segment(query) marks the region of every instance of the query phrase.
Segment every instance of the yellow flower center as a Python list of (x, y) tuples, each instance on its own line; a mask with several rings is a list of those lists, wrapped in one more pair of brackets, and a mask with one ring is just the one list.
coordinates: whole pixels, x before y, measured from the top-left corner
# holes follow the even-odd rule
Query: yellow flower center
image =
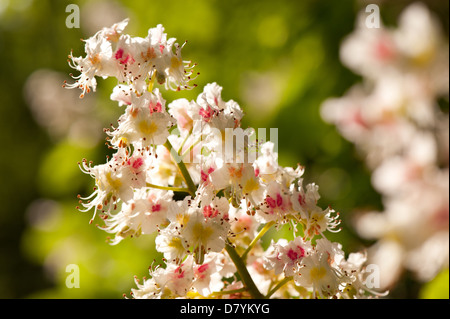
[(195, 239), (201, 243), (206, 243), (211, 235), (213, 234), (213, 229), (210, 227), (204, 226), (202, 223), (198, 222), (193, 227), (192, 232)]
[(322, 266), (318, 266), (320, 267), (314, 267), (310, 270), (310, 274), (312, 281), (318, 281), (323, 278), (326, 274), (327, 273), (326, 269)]
[(106, 175), (106, 179), (109, 185), (115, 190), (119, 190), (119, 189), (122, 185), (122, 183), (120, 179), (118, 178), (114, 178), (111, 176), (111, 172), (107, 172)]
[(152, 136), (157, 130), (158, 128), (156, 124), (152, 121), (148, 122), (147, 120), (143, 120), (138, 124), (138, 128), (141, 133), (148, 136)]
[(174, 56), (174, 57), (171, 58), (171, 69), (176, 69), (180, 67), (182, 63), (181, 60)]
[(244, 194), (248, 194), (258, 189), (259, 187), (259, 185), (256, 180), (257, 179), (251, 178), (247, 180), (243, 188), (243, 192)]

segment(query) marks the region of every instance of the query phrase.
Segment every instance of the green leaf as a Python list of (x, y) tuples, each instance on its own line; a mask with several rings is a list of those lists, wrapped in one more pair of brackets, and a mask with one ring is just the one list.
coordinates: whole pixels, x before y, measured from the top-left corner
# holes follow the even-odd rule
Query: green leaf
[(449, 299), (449, 270), (447, 269), (440, 273), (431, 281), (425, 285), (422, 289), (420, 293), (420, 299)]

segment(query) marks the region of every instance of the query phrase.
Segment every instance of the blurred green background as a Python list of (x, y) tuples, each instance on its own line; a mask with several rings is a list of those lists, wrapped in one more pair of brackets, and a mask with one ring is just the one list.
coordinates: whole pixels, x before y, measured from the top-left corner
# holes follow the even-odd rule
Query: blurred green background
[[(353, 146), (342, 138), (333, 127), (324, 123), (319, 116), (319, 106), (327, 97), (340, 96), (360, 78), (340, 64), (338, 51), (341, 40), (353, 30), (356, 16), (369, 2), (347, 0), (337, 1), (268, 1), (216, 0), (122, 1), (0, 0), (0, 126), (2, 150), (1, 162), (0, 263), (0, 298), (120, 298), (134, 287), (133, 276), (144, 277), (153, 259), (160, 259), (154, 249), (153, 237), (125, 240), (116, 247), (106, 244), (106, 233), (88, 224), (91, 214), (76, 211), (77, 194), (89, 194), (94, 181), (80, 172), (76, 163), (85, 157), (97, 163), (104, 163), (107, 151), (101, 129), (114, 123), (122, 112), (109, 98), (115, 80), (99, 80), (98, 91), (79, 101), (77, 92), (63, 89), (61, 85), (71, 71), (67, 63), (67, 56), (73, 48), (74, 55), (84, 55), (82, 39), (89, 37), (102, 27), (130, 17), (127, 33), (145, 37), (148, 29), (162, 22), (169, 37), (176, 37), (179, 43), (189, 40), (183, 51), (183, 57), (198, 63), (196, 70), (202, 74), (195, 80), (199, 87), (191, 91), (162, 93), (167, 102), (177, 98), (195, 99), (206, 83), (216, 82), (223, 87), (222, 98), (236, 100), (246, 112), (243, 127), (278, 128), (279, 162), (285, 166), (305, 165), (305, 182), (316, 182), (320, 187), (322, 208), (330, 205), (341, 213), (344, 229), (329, 239), (341, 242), (346, 253), (358, 250), (371, 243), (360, 239), (352, 229), (350, 221), (353, 208), (382, 209), (379, 196), (370, 185), (370, 173), (356, 153)], [(433, 282), (423, 287), (406, 272), (399, 284), (391, 293), (391, 298), (413, 298), (442, 296), (441, 290), (448, 292), (448, 272), (442, 274)], [(382, 17), (386, 24), (394, 23), (399, 13), (411, 1), (379, 2)], [(448, 31), (448, 1), (427, 1), (428, 7), (440, 16), (444, 30)], [(81, 11), (80, 28), (67, 28), (65, 23), (67, 16), (66, 5), (77, 3)], [(80, 266), (80, 289), (68, 289), (65, 285), (69, 263)]]

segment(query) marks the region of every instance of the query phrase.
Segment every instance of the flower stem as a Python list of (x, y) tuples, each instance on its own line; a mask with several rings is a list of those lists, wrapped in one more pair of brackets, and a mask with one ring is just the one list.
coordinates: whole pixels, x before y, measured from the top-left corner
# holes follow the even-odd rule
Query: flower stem
[(191, 151), (196, 145), (202, 141), (201, 137), (200, 139), (199, 139), (194, 143), (186, 150), (185, 150), (181, 156), (182, 157), (183, 157)]
[(258, 299), (263, 299), (264, 297), (259, 291), (249, 273), (244, 262), (229, 241), (225, 246), (227, 252), (234, 263), (243, 282), (249, 292), (253, 298)]
[(195, 197), (195, 193), (197, 189), (197, 188), (192, 179), (184, 163), (181, 158), (178, 154), (177, 152), (172, 146), (169, 140), (168, 139), (164, 145), (170, 152), (177, 165), (182, 176), (188, 188), (188, 191), (192, 197)]
[(284, 285), (291, 280), (292, 280), (292, 277), (286, 277), (278, 283), (273, 289), (271, 289), (265, 297), (267, 299), (271, 297), (276, 291)]
[(186, 136), (180, 146), (177, 153), (180, 155), (185, 144), (190, 136), (189, 134), (186, 134)]
[(176, 192), (184, 192), (188, 193), (191, 191), (187, 188), (179, 187), (162, 186), (149, 183), (146, 183), (147, 188), (148, 187), (165, 190), (170, 190)]
[(271, 221), (266, 224), (252, 241), (249, 245), (245, 251), (241, 256), (242, 260), (246, 260), (246, 257), (253, 247), (258, 241), (275, 223), (274, 221)]

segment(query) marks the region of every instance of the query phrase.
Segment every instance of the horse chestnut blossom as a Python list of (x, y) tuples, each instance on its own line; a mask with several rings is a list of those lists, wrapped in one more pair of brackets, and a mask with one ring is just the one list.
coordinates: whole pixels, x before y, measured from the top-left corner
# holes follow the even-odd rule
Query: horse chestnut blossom
[[(118, 82), (110, 97), (124, 110), (116, 126), (106, 130), (108, 147), (115, 153), (103, 164), (95, 165), (85, 159), (79, 164), (82, 171), (95, 179), (95, 191), (87, 197), (79, 197), (82, 211), (94, 210), (91, 222), (99, 216), (103, 224), (97, 226), (111, 235), (110, 244), (114, 245), (133, 237), (155, 234), (155, 248), (163, 257), (163, 264), (150, 267), (148, 279), (135, 279), (137, 287), (130, 292), (133, 298), (361, 298), (383, 295), (363, 285), (369, 274), (364, 268), (365, 254), (359, 253), (346, 259), (341, 244), (328, 241), (325, 232), (339, 232), (339, 215), (330, 207), (323, 209), (318, 205), (319, 196), (317, 184), (303, 185), (304, 166), (282, 167), (278, 165), (274, 142), (254, 139), (254, 131), (240, 127), (244, 113), (236, 101), (221, 99), (222, 87), (215, 83), (207, 84), (195, 100), (179, 99), (167, 103), (157, 85), (176, 90), (193, 89), (197, 85), (190, 85), (193, 64), (182, 60), (180, 46), (166, 36), (161, 25), (149, 30), (146, 38), (133, 37), (124, 33), (128, 19), (100, 31), (85, 41), (86, 56), (76, 58), (70, 55), (70, 65), (81, 73), (73, 84), (64, 84), (68, 88), (80, 88), (83, 96), (96, 88), (96, 77), (115, 77)], [(271, 228), (278, 229), (285, 225), (291, 229), (293, 238), (284, 238), (265, 247), (260, 239)], [(226, 144), (245, 135), (247, 140), (230, 144)], [(259, 157), (250, 160), (255, 152)]]
[(384, 212), (375, 211), (357, 215), (356, 228), (362, 237), (377, 241), (369, 250), (371, 262), (379, 265), (381, 272), (381, 287), (386, 289), (395, 285), (405, 270), (411, 271), (420, 282), (427, 282), (436, 276), (439, 271), (449, 268), (449, 179), (448, 134), (449, 128), (448, 111), (439, 107), (438, 99), (448, 99), (449, 89), (449, 47), (437, 18), (422, 4), (416, 3), (407, 7), (401, 14), (396, 29), (382, 26), (378, 29), (368, 29), (361, 22), (343, 42), (341, 48), (341, 59), (344, 64), (363, 78), (363, 83), (359, 83), (350, 88), (345, 96), (338, 98), (329, 98), (322, 106), (322, 117), (337, 127), (338, 131), (360, 151), (372, 173), (372, 186), (383, 196)]

